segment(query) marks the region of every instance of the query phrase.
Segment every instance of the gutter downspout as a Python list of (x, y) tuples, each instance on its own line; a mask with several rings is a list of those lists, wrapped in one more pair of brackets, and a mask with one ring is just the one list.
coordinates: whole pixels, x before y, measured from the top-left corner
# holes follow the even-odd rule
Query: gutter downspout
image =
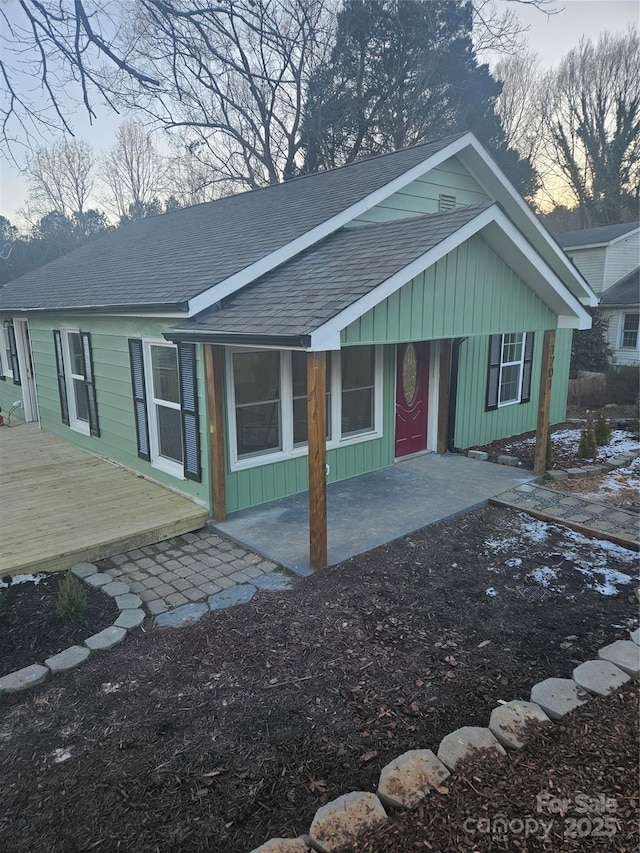
[(466, 337), (455, 338), (452, 345), (450, 375), (449, 398), (448, 425), (447, 452), (451, 453), (460, 454), (465, 451), (455, 446), (455, 434), (457, 399), (457, 393), (459, 362), (459, 353), (462, 343), (466, 341)]

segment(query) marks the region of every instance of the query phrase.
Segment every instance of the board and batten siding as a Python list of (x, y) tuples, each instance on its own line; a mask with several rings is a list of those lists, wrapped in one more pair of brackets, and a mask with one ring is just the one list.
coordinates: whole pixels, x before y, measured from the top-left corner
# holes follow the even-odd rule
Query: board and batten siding
[(492, 200), (456, 157), (452, 157), (420, 178), (414, 181), (365, 213), (348, 223), (345, 227), (354, 227), (367, 224), (382, 222), (438, 212), (440, 194), (455, 196), (457, 206), (480, 204)]
[[(128, 344), (128, 338), (162, 338), (162, 333), (170, 329), (171, 321), (148, 320), (141, 318), (96, 317), (83, 315), (59, 317), (55, 320), (34, 316), (30, 317), (30, 329), (42, 429), (89, 451), (119, 463), (156, 481), (186, 494), (204, 505), (208, 505), (208, 436), (203, 362), (198, 351), (197, 360), (200, 441), (204, 482), (200, 483), (170, 476), (138, 457), (133, 407)], [(53, 337), (53, 328), (62, 329), (80, 329), (91, 334), (96, 395), (101, 437), (90, 437), (63, 425), (61, 418)]]
[[(395, 376), (395, 347), (383, 347), (383, 424), (382, 437), (329, 449), (327, 453), (327, 464), (331, 467), (327, 482), (332, 483), (392, 465), (394, 460)], [(306, 455), (279, 461), (239, 471), (230, 471), (229, 450), (226, 446), (226, 487), (227, 509), (229, 513), (261, 504), (267, 501), (306, 491), (308, 487), (308, 459)]]
[(516, 274), (480, 237), (476, 235), (409, 282), (346, 328), (341, 334), (342, 344), (389, 343), (459, 337), (473, 335), (540, 330), (556, 328), (557, 317)]
[[(544, 334), (540, 331), (536, 333), (532, 366), (531, 399), (528, 403), (507, 405), (491, 411), (485, 411), (489, 335), (470, 337), (461, 345), (458, 378), (455, 441), (457, 447), (464, 449), (536, 429), (540, 376), (540, 368)], [(550, 414), (550, 420), (552, 424), (565, 420), (572, 335), (572, 330), (560, 329), (556, 333)]]

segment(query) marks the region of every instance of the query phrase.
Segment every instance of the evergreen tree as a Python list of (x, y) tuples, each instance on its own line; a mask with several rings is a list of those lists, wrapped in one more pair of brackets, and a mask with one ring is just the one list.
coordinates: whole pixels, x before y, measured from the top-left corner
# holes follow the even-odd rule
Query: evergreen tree
[(609, 320), (598, 308), (588, 309), (592, 319), (592, 325), (591, 329), (573, 331), (570, 370), (570, 377), (575, 379), (579, 371), (606, 372), (609, 367), (609, 359), (613, 351), (608, 343), (607, 335)]
[(416, 0), (410, 3), (396, 0), (346, 1), (338, 16), (335, 42), (330, 58), (310, 80), (302, 138), (305, 155), (305, 170), (310, 172), (349, 163), (369, 155), (387, 152), (456, 132), (471, 130), (494, 155), (503, 169), (522, 193), (532, 193), (535, 184), (533, 168), (507, 146), (502, 126), (494, 108), (502, 85), (491, 76), (488, 66), (479, 64), (473, 48), (472, 35), (472, 4), (463, 0)]

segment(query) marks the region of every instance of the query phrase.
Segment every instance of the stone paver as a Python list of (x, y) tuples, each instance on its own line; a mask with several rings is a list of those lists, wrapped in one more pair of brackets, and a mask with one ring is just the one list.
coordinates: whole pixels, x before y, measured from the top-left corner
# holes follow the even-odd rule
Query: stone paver
[(586, 691), (602, 696), (608, 695), (630, 680), (630, 676), (608, 660), (592, 660), (577, 666), (573, 671), (572, 676), (577, 685)]
[(285, 591), (292, 588), (292, 578), (280, 572), (272, 572), (267, 574), (256, 577), (252, 580), (252, 584), (256, 586), (258, 589), (274, 591)]
[(506, 753), (503, 747), (488, 728), (473, 726), (465, 726), (449, 734), (443, 738), (438, 749), (437, 757), (452, 773), (466, 759), (477, 754), (479, 750), (488, 752), (496, 752), (500, 755), (505, 755)]
[(137, 595), (128, 592), (127, 594), (116, 596), (115, 600), (117, 606), (120, 610), (133, 609), (139, 608), (141, 606), (142, 602), (141, 598)]
[(122, 611), (114, 624), (117, 627), (123, 628), (127, 630), (131, 630), (141, 625), (145, 617), (145, 612), (140, 608), (136, 609), (130, 609)]
[(611, 662), (628, 674), (632, 678), (637, 680), (640, 676), (640, 648), (637, 644), (630, 640), (619, 640), (599, 650), (598, 657), (603, 660), (607, 660)]
[(91, 575), (98, 573), (98, 567), (92, 563), (81, 562), (74, 565), (71, 569), (72, 574), (73, 574), (80, 579), (84, 579)]
[(307, 853), (310, 849), (302, 836), (296, 839), (274, 838), (263, 844), (259, 847), (254, 849), (251, 853)]
[(102, 586), (101, 589), (104, 593), (112, 597), (121, 596), (130, 592), (130, 586), (124, 582), (118, 581), (113, 581)]
[(162, 613), (156, 616), (155, 625), (162, 627), (179, 627), (190, 622), (195, 622), (208, 612), (208, 607), (204, 604), (192, 603), (183, 605), (165, 613)]
[(98, 588), (99, 587), (104, 586), (112, 582), (113, 578), (109, 574), (101, 572), (91, 574), (85, 578), (85, 581), (89, 586)]
[(538, 704), (551, 719), (560, 719), (565, 715), (588, 701), (588, 695), (582, 690), (577, 685), (573, 680), (561, 678), (549, 678), (531, 687), (531, 702)]
[(636, 514), (580, 497), (579, 495), (567, 495), (558, 490), (537, 484), (526, 484), (509, 490), (491, 499), (490, 503), (528, 512), (538, 517), (574, 528), (585, 534), (603, 537), (629, 548), (640, 549), (640, 532)]
[(44, 663), (52, 672), (62, 672), (74, 668), (84, 661), (90, 655), (90, 649), (85, 646), (74, 645), (66, 649), (61, 652), (46, 659)]
[(6, 675), (0, 678), (0, 694), (17, 692), (38, 685), (49, 675), (50, 671), (48, 668), (39, 664), (34, 664)]
[(405, 752), (384, 767), (381, 772), (377, 790), (378, 796), (385, 806), (408, 809), (415, 808), (424, 797), (428, 789), (437, 788), (450, 774), (448, 770), (432, 751), (422, 749)]
[(378, 797), (370, 792), (353, 792), (337, 798), (318, 809), (311, 825), (309, 834), (322, 853), (331, 853), (336, 850), (351, 847), (356, 839), (366, 831), (373, 829), (387, 821), (387, 815)]
[(640, 627), (633, 631), (630, 635), (630, 639), (635, 643), (640, 646)]
[(121, 642), (125, 637), (127, 633), (126, 629), (114, 626), (111, 626), (87, 638), (84, 642), (87, 647), (92, 650), (102, 650), (111, 648)]
[(208, 600), (209, 609), (213, 611), (227, 608), (248, 602), (253, 597), (257, 590), (255, 586), (247, 584), (243, 584), (233, 586), (228, 589), (210, 596)]
[(550, 723), (550, 719), (540, 706), (531, 702), (513, 700), (494, 709), (491, 714), (489, 729), (502, 745), (507, 748), (519, 749), (525, 746), (527, 739), (527, 725), (532, 722), (543, 723)]

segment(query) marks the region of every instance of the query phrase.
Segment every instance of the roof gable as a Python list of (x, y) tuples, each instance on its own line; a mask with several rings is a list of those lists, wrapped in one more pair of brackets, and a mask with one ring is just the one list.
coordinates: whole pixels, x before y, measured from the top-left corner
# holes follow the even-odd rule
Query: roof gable
[(600, 304), (605, 307), (617, 305), (624, 306), (637, 306), (640, 302), (640, 267), (637, 267), (606, 290), (601, 297)]
[(620, 239), (624, 238), (640, 228), (637, 222), (631, 222), (605, 226), (589, 229), (576, 230), (564, 233), (556, 238), (559, 245), (566, 250), (590, 247), (605, 246)]

